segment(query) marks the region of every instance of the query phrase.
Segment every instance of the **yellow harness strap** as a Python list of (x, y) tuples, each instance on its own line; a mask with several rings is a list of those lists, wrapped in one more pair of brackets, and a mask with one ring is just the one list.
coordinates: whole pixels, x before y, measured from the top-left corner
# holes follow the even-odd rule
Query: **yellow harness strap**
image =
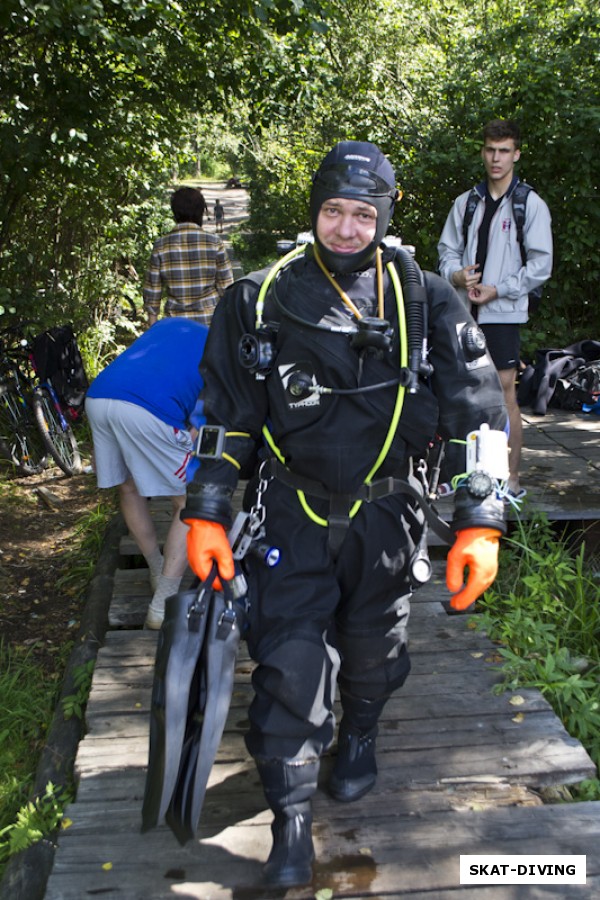
[[(399, 326), (400, 368), (405, 369), (408, 365), (408, 344), (403, 289), (395, 266), (389, 262), (386, 267), (391, 279), (395, 293)], [(383, 463), (389, 451), (397, 429), (402, 411), (406, 388), (399, 383), (394, 409), (386, 437), (378, 456), (366, 477), (364, 483), (369, 484)], [(328, 521), (315, 513), (310, 506), (303, 491), (297, 489), (297, 496), (302, 507), (309, 518), (318, 525), (328, 528)], [(261, 430), (268, 445), (281, 463), (285, 465), (285, 458), (275, 443), (271, 434), (266, 425)], [(349, 513), (351, 518), (356, 515), (363, 501), (358, 499), (353, 505)], [(261, 317), (264, 303), (265, 290), (261, 305)], [(295, 256), (298, 248), (291, 253)], [(258, 320), (258, 300), (257, 302), (257, 322)]]

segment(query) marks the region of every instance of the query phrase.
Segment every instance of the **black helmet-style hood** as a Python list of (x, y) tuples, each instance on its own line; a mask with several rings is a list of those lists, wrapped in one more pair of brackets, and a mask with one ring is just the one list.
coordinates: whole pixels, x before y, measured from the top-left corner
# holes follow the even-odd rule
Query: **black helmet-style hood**
[[(310, 211), (314, 240), (323, 263), (330, 271), (344, 274), (361, 269), (371, 260), (386, 233), (393, 214), (395, 201), (398, 195), (393, 167), (377, 146), (367, 142), (344, 141), (336, 144), (323, 160), (314, 176), (310, 199)], [(374, 240), (364, 249), (352, 254), (339, 254), (331, 252), (320, 243), (317, 233), (317, 219), (323, 202), (335, 198), (345, 198), (366, 202), (377, 209), (377, 222)]]

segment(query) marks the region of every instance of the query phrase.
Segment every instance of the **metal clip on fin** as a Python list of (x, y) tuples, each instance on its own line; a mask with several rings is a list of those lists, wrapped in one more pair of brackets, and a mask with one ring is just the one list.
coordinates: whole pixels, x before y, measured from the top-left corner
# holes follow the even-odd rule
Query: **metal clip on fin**
[(237, 617), (233, 607), (229, 606), (223, 612), (219, 620), (216, 631), (216, 638), (219, 640), (225, 640), (232, 630), (236, 627), (237, 621)]
[(200, 629), (200, 625), (202, 617), (206, 613), (207, 605), (205, 598), (206, 590), (202, 589), (197, 596), (190, 607), (187, 615), (189, 631), (197, 633)]
[(190, 607), (187, 615), (189, 631), (196, 632), (200, 630), (201, 617), (206, 614), (208, 603), (208, 596), (212, 590), (214, 581), (217, 576), (218, 571), (216, 563), (213, 563), (211, 570), (208, 576), (200, 586), (196, 597)]

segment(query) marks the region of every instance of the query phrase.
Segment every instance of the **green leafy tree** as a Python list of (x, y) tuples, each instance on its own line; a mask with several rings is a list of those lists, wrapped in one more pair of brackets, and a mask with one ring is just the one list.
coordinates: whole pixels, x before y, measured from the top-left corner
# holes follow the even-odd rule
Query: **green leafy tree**
[(197, 111), (226, 111), (235, 93), (251, 82), (257, 99), (269, 88), (261, 74), (263, 44), (274, 43), (291, 30), (308, 34), (322, 15), (322, 4), (314, 0), (262, 0), (214, 4), (197, 0), (181, 5), (171, 0), (68, 0), (7, 0), (0, 13), (0, 308), (14, 309), (20, 316), (36, 315), (45, 324), (67, 316), (82, 326), (91, 321), (97, 307), (126, 299), (137, 269), (144, 264), (158, 221), (149, 205), (181, 162), (181, 149)]
[(282, 85), (291, 72), (298, 88), (294, 104), (280, 115), (277, 89), (262, 120), (271, 124), (255, 135), (250, 152), (253, 177), (252, 227), (269, 235), (307, 226), (306, 195), (313, 161), (337, 139), (350, 138), (375, 140), (393, 161), (403, 195), (392, 226), (406, 242), (415, 245), (422, 266), (435, 268), (439, 235), (454, 198), (483, 177), (480, 147), (482, 126), (493, 117), (514, 118), (520, 122), (524, 138), (520, 173), (548, 201), (553, 217), (555, 268), (540, 311), (523, 331), (525, 350), (551, 345), (558, 346), (597, 333), (595, 290), (599, 265), (598, 235), (600, 230), (598, 133), (600, 121), (597, 93), (599, 14), (591, 0), (573, 4), (567, 0), (510, 5), (501, 2), (466, 4), (461, 2), (427, 3), (417, 0), (400, 5), (380, 0), (374, 4), (334, 3), (328, 31), (312, 35), (309, 52), (280, 71)]
[(600, 258), (598, 247), (600, 161), (596, 150), (600, 125), (596, 78), (599, 53), (600, 17), (596, 5), (586, 1), (575, 5), (564, 0), (529, 4), (514, 8), (498, 4), (474, 42), (462, 36), (449, 56), (449, 76), (447, 85), (449, 129), (463, 147), (463, 154), (470, 160), (470, 177), (460, 187), (464, 190), (482, 172), (478, 152), (481, 126), (492, 117), (514, 118), (520, 122), (524, 138), (520, 174), (538, 190), (549, 205), (553, 218), (555, 261), (553, 277), (545, 293), (542, 309), (523, 334), (529, 346), (562, 346), (580, 337), (594, 336), (598, 326), (595, 295)]

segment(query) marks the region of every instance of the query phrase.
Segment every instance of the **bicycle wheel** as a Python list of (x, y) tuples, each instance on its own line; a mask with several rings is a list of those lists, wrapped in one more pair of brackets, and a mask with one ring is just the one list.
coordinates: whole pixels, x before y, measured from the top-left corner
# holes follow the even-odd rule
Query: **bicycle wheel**
[(46, 460), (44, 450), (40, 440), (32, 410), (12, 385), (0, 384), (0, 455), (11, 462), (18, 473), (27, 476), (40, 473), (46, 466)]
[(68, 475), (80, 474), (82, 468), (80, 454), (75, 436), (70, 426), (58, 412), (51, 396), (46, 388), (39, 387), (34, 391), (33, 406), (35, 418), (45, 447), (61, 470)]

